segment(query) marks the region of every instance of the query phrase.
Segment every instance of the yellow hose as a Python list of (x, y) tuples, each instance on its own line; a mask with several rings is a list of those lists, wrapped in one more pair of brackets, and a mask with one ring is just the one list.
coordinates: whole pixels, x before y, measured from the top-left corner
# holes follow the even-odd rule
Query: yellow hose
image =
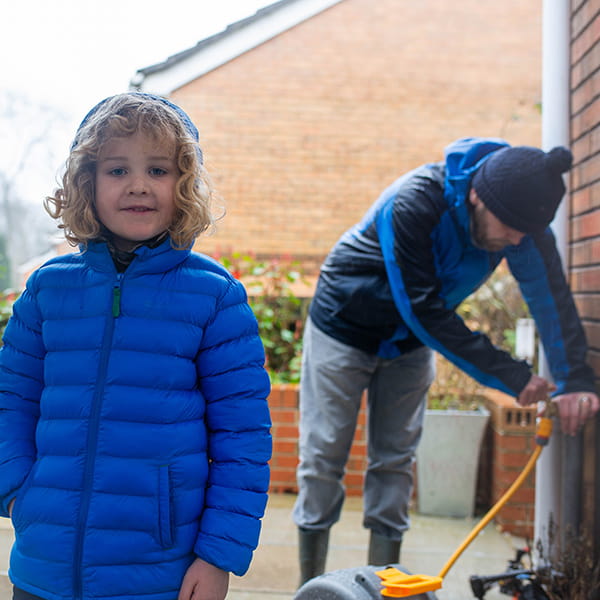
[(505, 504), (528, 476), (532, 470), (542, 450), (542, 446), (538, 445), (535, 449), (526, 465), (521, 473), (506, 492), (481, 520), (465, 539), (453, 554), (439, 573), (438, 577), (443, 578), (466, 548), (481, 531), (493, 518)]
[(545, 416), (539, 418), (536, 431), (536, 447), (521, 473), (503, 495), (469, 534), (453, 554), (436, 577), (423, 575), (409, 575), (394, 568), (388, 568), (377, 573), (382, 580), (382, 584), (385, 588), (382, 592), (383, 596), (394, 597), (406, 597), (425, 592), (437, 590), (441, 587), (443, 579), (452, 566), (472, 541), (493, 518), (506, 503), (530, 474), (544, 446), (548, 444), (552, 431), (552, 417), (557, 415), (557, 406), (548, 400), (546, 404)]

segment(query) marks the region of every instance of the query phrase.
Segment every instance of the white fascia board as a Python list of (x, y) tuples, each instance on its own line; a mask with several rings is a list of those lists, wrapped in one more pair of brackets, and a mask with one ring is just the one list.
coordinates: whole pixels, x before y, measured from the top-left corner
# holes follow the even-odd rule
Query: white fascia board
[(146, 75), (141, 83), (140, 90), (159, 95), (167, 96), (174, 90), (216, 68), (302, 22), (344, 0), (303, 0), (286, 6), (253, 22), (239, 30), (224, 36), (213, 44), (201, 49), (164, 70)]

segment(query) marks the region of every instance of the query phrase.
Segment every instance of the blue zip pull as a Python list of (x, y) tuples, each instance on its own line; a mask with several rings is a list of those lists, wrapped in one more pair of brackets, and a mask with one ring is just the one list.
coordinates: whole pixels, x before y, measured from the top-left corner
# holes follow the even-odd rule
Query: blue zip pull
[(113, 289), (112, 315), (115, 318), (119, 317), (120, 313), (121, 288), (121, 275), (120, 273)]

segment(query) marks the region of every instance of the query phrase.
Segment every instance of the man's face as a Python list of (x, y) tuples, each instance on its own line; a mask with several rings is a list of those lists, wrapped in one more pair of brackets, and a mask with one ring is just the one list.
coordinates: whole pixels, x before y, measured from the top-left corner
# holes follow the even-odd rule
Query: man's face
[(493, 213), (488, 210), (473, 188), (470, 191), (469, 200), (472, 206), (470, 217), (470, 230), (472, 243), (479, 248), (491, 252), (496, 252), (500, 251), (509, 245), (518, 245), (526, 234), (503, 224)]

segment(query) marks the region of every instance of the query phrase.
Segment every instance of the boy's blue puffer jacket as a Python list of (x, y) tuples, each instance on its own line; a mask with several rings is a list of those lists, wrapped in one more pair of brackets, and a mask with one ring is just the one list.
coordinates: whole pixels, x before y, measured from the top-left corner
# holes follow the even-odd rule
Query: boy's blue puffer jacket
[(263, 368), (264, 352), (243, 287), (217, 263), (196, 253), (171, 249), (169, 239), (154, 250), (143, 246), (124, 274), (117, 274), (105, 243), (89, 244), (87, 251), (52, 259), (32, 275), (7, 327), (0, 356), (0, 498), (4, 517), (10, 501), (16, 497), (12, 515), (16, 536), (9, 573), (15, 586), (47, 599), (175, 600), (185, 571), (196, 556), (224, 570), (241, 575), (246, 571), (256, 546), (267, 497), (271, 444), (268, 405), (269, 381)]

